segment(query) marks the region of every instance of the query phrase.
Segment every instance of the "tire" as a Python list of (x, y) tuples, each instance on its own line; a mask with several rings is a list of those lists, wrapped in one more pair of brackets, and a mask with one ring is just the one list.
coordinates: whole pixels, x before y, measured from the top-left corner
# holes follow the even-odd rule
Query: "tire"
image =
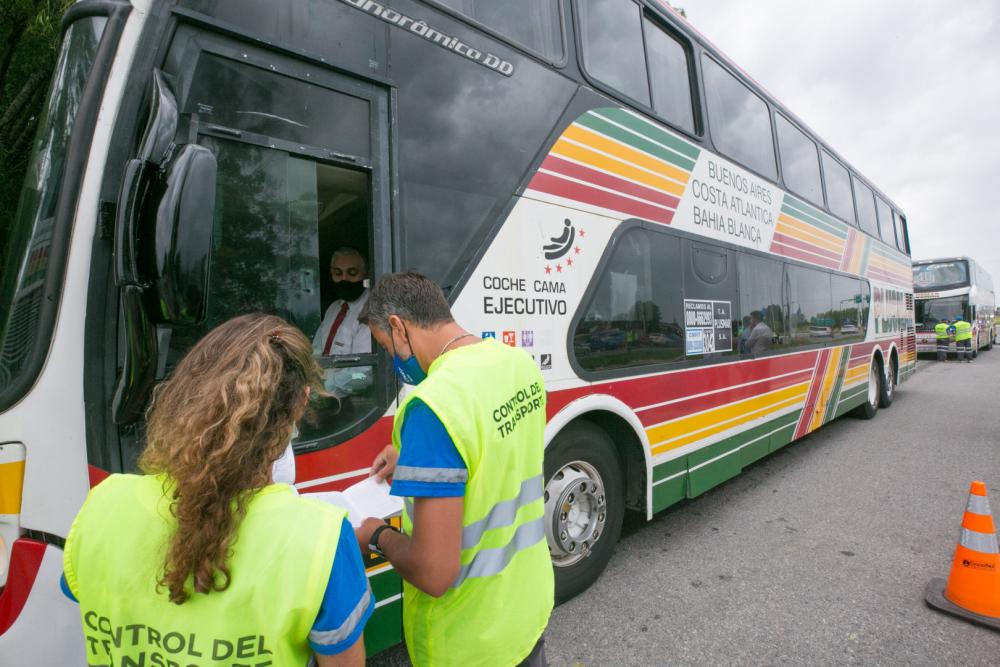
[(881, 379), (879, 393), (879, 408), (886, 409), (892, 405), (896, 390), (897, 366), (895, 358), (891, 357), (889, 363), (887, 372), (883, 373)]
[(868, 394), (865, 403), (859, 406), (852, 411), (852, 415), (862, 419), (871, 419), (876, 416), (880, 402), (880, 398), (882, 393), (882, 363), (876, 359), (872, 359), (868, 382)]
[(546, 536), (553, 561), (555, 576), (555, 598), (557, 605), (565, 602), (587, 589), (601, 574), (610, 560), (620, 535), (624, 513), (624, 489), (622, 467), (611, 439), (603, 429), (588, 422), (580, 421), (570, 425), (557, 435), (545, 453), (545, 514)]

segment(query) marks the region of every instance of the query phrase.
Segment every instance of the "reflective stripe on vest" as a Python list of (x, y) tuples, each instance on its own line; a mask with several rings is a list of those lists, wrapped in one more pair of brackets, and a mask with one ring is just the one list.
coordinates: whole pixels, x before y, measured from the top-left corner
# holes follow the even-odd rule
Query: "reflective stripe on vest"
[[(430, 366), (427, 378), (413, 389), (397, 410), (392, 441), (398, 449), (408, 402), (418, 399), (436, 414), (466, 464), (467, 474), (463, 511), (460, 571), (451, 588), (437, 599), (404, 582), (404, 631), (410, 656), (416, 667), (437, 666), (515, 665), (528, 656), (548, 622), (554, 599), (553, 570), (544, 531), (544, 433), (546, 420), (544, 387), (538, 367), (524, 351), (488, 340), (449, 351)], [(405, 478), (450, 478), (443, 471), (403, 470)], [(413, 500), (404, 498), (403, 530), (412, 534)]]
[(462, 542), (462, 550), (471, 549), (477, 545), (486, 531), (505, 526), (512, 525), (519, 510), (532, 502), (542, 498), (544, 494), (544, 485), (542, 475), (538, 475), (522, 482), (518, 496), (512, 499), (500, 502), (494, 505), (485, 518), (463, 527)]
[(957, 341), (968, 340), (972, 338), (972, 325), (964, 320), (960, 320), (954, 323), (955, 331), (955, 340)]
[(948, 339), (948, 323), (941, 322), (935, 325), (935, 334), (937, 339)]
[[(284, 484), (266, 486), (253, 496), (236, 530), (227, 564), (232, 574), (228, 589), (204, 594), (191, 591), (192, 598), (180, 606), (169, 601), (167, 591), (156, 585), (164, 569), (165, 547), (177, 525), (169, 509), (171, 486), (163, 476), (113, 475), (93, 488), (68, 534), (64, 554), (64, 572), (70, 588), (79, 601), (88, 664), (168, 664), (168, 658), (180, 663), (306, 665), (312, 655), (308, 640), (326, 590), (346, 512), (334, 506), (301, 498)], [(316, 638), (324, 643), (347, 637), (355, 630), (370, 602), (370, 588), (365, 599), (340, 627)], [(195, 656), (190, 661), (178, 656)]]

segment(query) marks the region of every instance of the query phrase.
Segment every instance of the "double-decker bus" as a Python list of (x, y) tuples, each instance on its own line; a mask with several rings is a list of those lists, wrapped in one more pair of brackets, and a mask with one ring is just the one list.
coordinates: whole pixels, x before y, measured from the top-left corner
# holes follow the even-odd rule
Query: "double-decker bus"
[[(935, 325), (943, 321), (952, 321), (960, 317), (973, 325), (972, 356), (976, 357), (981, 349), (991, 350), (996, 337), (995, 317), (997, 313), (996, 298), (992, 278), (975, 260), (969, 257), (952, 257), (917, 261), (912, 264), (914, 285), (916, 338), (918, 353), (934, 353), (937, 347)], [(949, 342), (949, 352), (956, 352), (956, 346), (953, 340)]]
[[(370, 276), (413, 268), (440, 282), (461, 325), (525, 350), (539, 364), (547, 390), (544, 532), (552, 555), (560, 601), (573, 597), (597, 578), (612, 555), (626, 509), (647, 516), (703, 493), (755, 462), (847, 412), (873, 418), (915, 368), (912, 279), (906, 221), (898, 206), (670, 9), (650, 0), (80, 0), (65, 16), (62, 47), (16, 217), (0, 295), (0, 578), (0, 663), (72, 664), (80, 659), (83, 644), (76, 607), (58, 593), (62, 541), (89, 488), (114, 471), (135, 471), (150, 390), (206, 330), (233, 316), (255, 310), (280, 314), (313, 336), (334, 293), (326, 268), (333, 250), (347, 246), (366, 254)], [(338, 409), (321, 397), (311, 404), (295, 444), (300, 492), (340, 489), (364, 477), (375, 454), (388, 443), (398, 391), (390, 361), (380, 353), (317, 355), (330, 378), (347, 380)], [(390, 565), (373, 559), (368, 570), (378, 607), (365, 633), (369, 652), (400, 641), (401, 585)], [(516, 416), (497, 412), (497, 429)]]

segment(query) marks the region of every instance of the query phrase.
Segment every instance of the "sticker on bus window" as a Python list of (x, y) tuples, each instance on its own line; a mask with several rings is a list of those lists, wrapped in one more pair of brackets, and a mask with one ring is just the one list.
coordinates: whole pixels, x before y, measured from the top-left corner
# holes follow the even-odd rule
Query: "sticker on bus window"
[(719, 352), (728, 352), (732, 350), (732, 307), (730, 301), (703, 300), (684, 299), (685, 327), (685, 351), (687, 356), (709, 354)]

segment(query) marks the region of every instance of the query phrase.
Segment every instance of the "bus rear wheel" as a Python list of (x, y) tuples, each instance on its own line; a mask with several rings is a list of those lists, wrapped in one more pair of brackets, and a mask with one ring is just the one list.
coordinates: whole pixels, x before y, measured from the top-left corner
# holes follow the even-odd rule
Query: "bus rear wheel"
[(570, 425), (555, 437), (545, 454), (545, 516), (546, 536), (555, 571), (555, 599), (557, 604), (567, 601), (587, 589), (602, 573), (610, 559), (620, 535), (624, 512), (623, 473), (613, 442), (604, 430), (585, 422), (579, 422)]
[(868, 386), (865, 402), (853, 410), (852, 415), (862, 419), (870, 419), (874, 418), (878, 410), (882, 388), (882, 365), (879, 360), (873, 359), (870, 365), (870, 370), (868, 378)]
[(886, 371), (882, 376), (880, 384), (878, 408), (888, 408), (892, 405), (896, 384), (897, 371), (895, 358), (891, 358), (889, 363), (886, 367)]

